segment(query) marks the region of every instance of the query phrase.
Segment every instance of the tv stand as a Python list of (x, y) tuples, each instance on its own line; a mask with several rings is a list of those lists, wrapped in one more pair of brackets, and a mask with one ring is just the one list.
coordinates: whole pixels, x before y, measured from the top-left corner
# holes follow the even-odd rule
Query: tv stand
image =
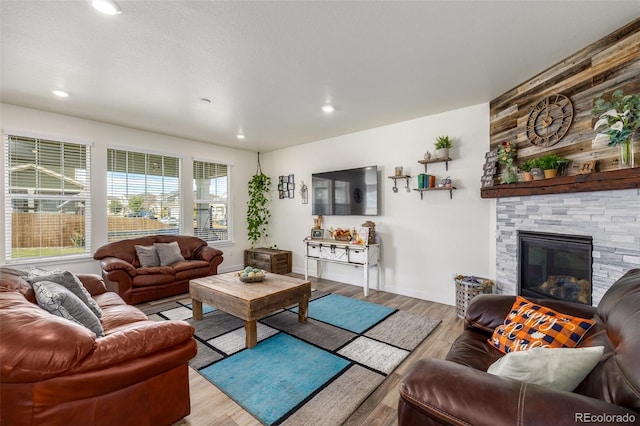
[(368, 296), (369, 290), (369, 268), (375, 265), (378, 275), (376, 281), (376, 290), (379, 290), (379, 279), (380, 243), (362, 245), (356, 244), (346, 241), (339, 241), (331, 239), (305, 239), (305, 280), (308, 280), (308, 264), (309, 260), (315, 260), (317, 269), (317, 277), (321, 278), (321, 262), (335, 263), (349, 265), (357, 267), (363, 267), (364, 273), (364, 297)]

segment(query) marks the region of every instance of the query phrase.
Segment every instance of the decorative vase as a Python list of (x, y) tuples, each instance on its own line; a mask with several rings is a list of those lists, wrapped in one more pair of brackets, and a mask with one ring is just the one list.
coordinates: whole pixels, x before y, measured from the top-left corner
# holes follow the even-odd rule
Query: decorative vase
[(634, 168), (634, 153), (633, 144), (630, 138), (620, 143), (620, 149), (619, 168), (623, 169), (626, 168)]
[(556, 169), (545, 169), (543, 171), (545, 179), (552, 178), (557, 176), (558, 170)]
[(441, 148), (435, 150), (435, 157), (438, 158), (448, 158), (449, 156), (449, 148)]
[(502, 183), (504, 184), (517, 183), (518, 181), (517, 169), (513, 166), (508, 166), (502, 176)]

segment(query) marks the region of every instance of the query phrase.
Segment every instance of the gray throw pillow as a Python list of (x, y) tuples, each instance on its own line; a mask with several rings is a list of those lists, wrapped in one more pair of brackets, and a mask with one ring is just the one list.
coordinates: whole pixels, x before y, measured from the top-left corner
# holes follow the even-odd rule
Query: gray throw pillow
[(185, 260), (181, 254), (180, 249), (178, 243), (175, 241), (170, 243), (153, 243), (156, 249), (159, 257), (161, 266), (165, 266), (181, 261)]
[(160, 266), (160, 259), (158, 253), (156, 249), (153, 245), (149, 246), (135, 245), (135, 249), (139, 260), (142, 267), (149, 267)]
[(97, 338), (105, 336), (101, 323), (94, 313), (73, 293), (68, 289), (60, 284), (48, 281), (39, 281), (33, 284), (33, 287), (38, 305), (48, 312), (55, 315), (72, 321), (84, 326), (96, 334)]
[(72, 273), (68, 271), (62, 271), (64, 272), (52, 273), (51, 274), (32, 277), (26, 279), (29, 283), (34, 284), (41, 281), (50, 281), (61, 285), (68, 289), (91, 309), (96, 317), (100, 318), (102, 315), (102, 310), (82, 284), (80, 280)]

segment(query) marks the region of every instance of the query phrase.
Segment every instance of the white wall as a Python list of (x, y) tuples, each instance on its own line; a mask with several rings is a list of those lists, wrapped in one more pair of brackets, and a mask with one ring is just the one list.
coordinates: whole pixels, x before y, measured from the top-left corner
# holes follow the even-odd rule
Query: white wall
[[(270, 243), (293, 251), (294, 272), (304, 272), (303, 241), (312, 227), (311, 203), (303, 205), (298, 191), (301, 180), (310, 185), (312, 173), (377, 164), (380, 172), (380, 215), (375, 217), (353, 216), (325, 216), (324, 227), (357, 227), (366, 220), (374, 220), (382, 241), (382, 259), (381, 290), (455, 305), (455, 290), (451, 275), (459, 273), (487, 277), (495, 277), (495, 202), (480, 199), (480, 180), (485, 153), (489, 144), (489, 104), (474, 106), (267, 153), (261, 159), (263, 169), (274, 181)], [(242, 268), (244, 249), (248, 247), (246, 228), (247, 183), (256, 168), (256, 154), (235, 149), (0, 103), (0, 128), (27, 131), (46, 135), (93, 141), (92, 251), (106, 242), (106, 227), (98, 225), (107, 221), (106, 184), (106, 149), (114, 146), (135, 148), (183, 156), (183, 174), (192, 174), (191, 158), (232, 163), (231, 197), (235, 244), (221, 247), (225, 254), (221, 272)], [(429, 165), (429, 173), (437, 175), (438, 181), (449, 175), (457, 188), (451, 201), (446, 191), (425, 193), (422, 201), (417, 191), (406, 192), (399, 181), (399, 193), (392, 192), (392, 181), (386, 176), (394, 175), (394, 166), (403, 166), (406, 173), (412, 175), (411, 188), (417, 187), (415, 175), (425, 172), (423, 166), (417, 163), (427, 150), (434, 151), (433, 140), (443, 133), (453, 137), (455, 143), (448, 173), (443, 163)], [(362, 269), (341, 265), (325, 264), (323, 277), (362, 286)], [(89, 257), (77, 262), (28, 264), (47, 268), (65, 268), (77, 273), (99, 272), (98, 262)], [(294, 199), (278, 199), (276, 187), (278, 175), (295, 174), (296, 194)], [(190, 182), (183, 186), (186, 207), (192, 205)], [(315, 276), (315, 263), (310, 261), (310, 273)], [(4, 241), (6, 232), (2, 229), (0, 241)], [(375, 284), (375, 273), (370, 282)]]
[[(271, 152), (264, 155), (263, 169), (274, 181), (270, 243), (293, 252), (293, 272), (304, 272), (304, 253), (303, 238), (309, 234), (313, 224), (311, 212), (311, 193), (308, 204), (302, 204), (298, 189), (302, 180), (310, 186), (312, 173), (373, 165), (377, 165), (380, 171), (381, 211), (380, 216), (324, 216), (324, 227), (357, 227), (366, 220), (373, 220), (381, 237), (383, 262), (380, 289), (386, 291), (454, 305), (455, 291), (452, 276), (457, 273), (490, 277), (495, 273), (495, 255), (491, 253), (495, 226), (491, 201), (480, 199), (480, 178), (489, 141), (489, 104), (481, 104), (470, 107)], [(411, 188), (417, 188), (416, 174), (424, 173), (424, 167), (417, 163), (427, 150), (434, 151), (433, 143), (436, 137), (445, 134), (455, 138), (448, 173), (443, 162), (429, 165), (429, 173), (437, 175), (437, 181), (449, 175), (457, 188), (451, 201), (447, 191), (425, 193), (422, 201), (417, 191), (406, 192), (402, 185), (397, 194), (393, 192), (391, 176), (395, 166), (403, 166), (406, 173), (412, 175)], [(346, 265), (324, 264), (322, 277), (362, 285), (362, 270)], [(278, 199), (275, 189), (279, 175), (295, 174), (296, 194), (294, 199)], [(310, 262), (310, 273), (315, 276), (315, 262)]]
[[(0, 103), (0, 127), (4, 130), (20, 130), (49, 136), (84, 140), (93, 142), (92, 155), (92, 223), (91, 248), (93, 252), (107, 241), (107, 228), (101, 224), (106, 224), (107, 220), (106, 154), (109, 147), (125, 147), (133, 150), (137, 149), (182, 156), (183, 176), (192, 176), (192, 158), (217, 162), (232, 164), (231, 197), (230, 203), (234, 205), (232, 223), (234, 227), (235, 244), (223, 246), (214, 245), (224, 251), (224, 259), (220, 271), (239, 269), (243, 263), (243, 251), (247, 244), (246, 223), (246, 207), (247, 195), (246, 184), (255, 170), (257, 154), (237, 149), (233, 149), (124, 127)], [(99, 273), (99, 262), (88, 257), (71, 263), (49, 262), (30, 263), (26, 265), (40, 266), (46, 269), (59, 268), (68, 269), (76, 273)], [(185, 234), (192, 234), (192, 228), (190, 210), (193, 203), (191, 181), (183, 181), (183, 190), (185, 213), (183, 214)], [(0, 241), (4, 242), (6, 234), (4, 227), (0, 233)], [(4, 188), (4, 169), (0, 178), (0, 185)], [(4, 259), (4, 244), (0, 244), (0, 254)], [(3, 194), (2, 203), (2, 213), (5, 203)]]

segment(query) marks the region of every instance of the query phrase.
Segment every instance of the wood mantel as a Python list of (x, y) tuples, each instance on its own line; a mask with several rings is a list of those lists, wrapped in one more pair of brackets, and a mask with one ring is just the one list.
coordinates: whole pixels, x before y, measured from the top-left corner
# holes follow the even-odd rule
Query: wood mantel
[(481, 188), (481, 198), (495, 198), (552, 194), (627, 189), (640, 188), (640, 168), (627, 169), (559, 177), (548, 179), (495, 186)]

